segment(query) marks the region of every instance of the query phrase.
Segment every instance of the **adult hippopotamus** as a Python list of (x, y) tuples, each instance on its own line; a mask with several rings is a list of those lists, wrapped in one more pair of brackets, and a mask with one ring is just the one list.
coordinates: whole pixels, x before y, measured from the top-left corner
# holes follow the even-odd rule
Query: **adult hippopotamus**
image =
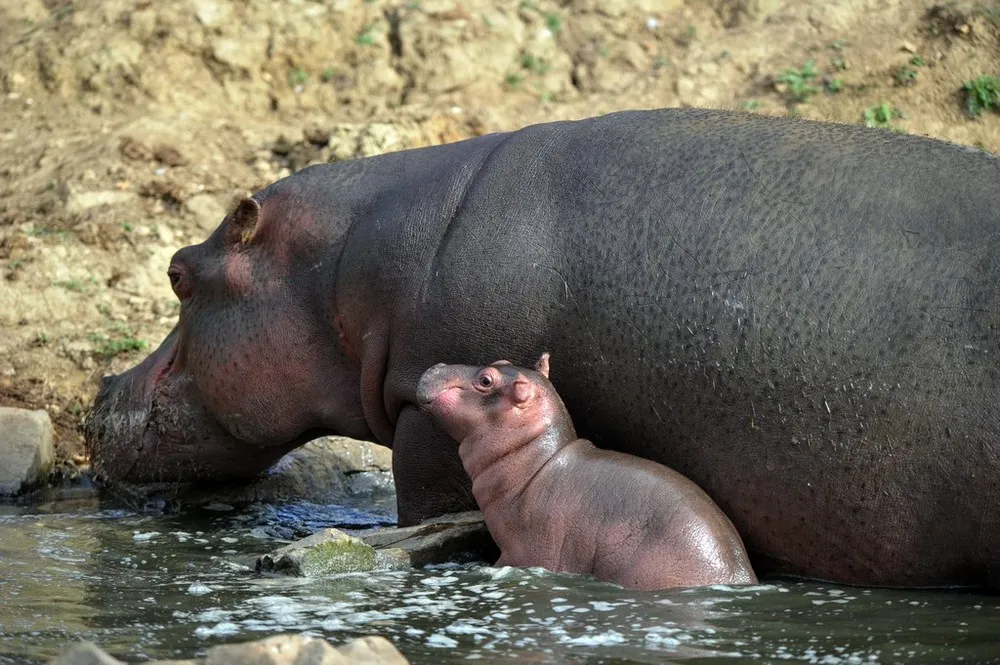
[(700, 485), (735, 523), (757, 570), (869, 585), (1000, 585), (1000, 343), (1000, 160), (981, 151), (929, 139), (857, 127), (706, 110), (622, 112), (582, 121), (545, 124), (447, 145), (307, 168), (245, 199), (204, 243), (178, 250), (168, 274), (181, 305), (178, 325), (146, 360), (121, 376), (106, 378), (87, 426), (94, 469), (111, 482), (210, 480), (256, 474), (290, 449), (321, 433), (337, 433), (391, 445), (401, 524), (476, 505), (455, 446), (419, 407), (415, 388), (423, 371), (439, 362), (485, 365), (500, 356), (527, 365), (547, 349), (560, 359), (560, 392), (582, 438), (670, 466)]

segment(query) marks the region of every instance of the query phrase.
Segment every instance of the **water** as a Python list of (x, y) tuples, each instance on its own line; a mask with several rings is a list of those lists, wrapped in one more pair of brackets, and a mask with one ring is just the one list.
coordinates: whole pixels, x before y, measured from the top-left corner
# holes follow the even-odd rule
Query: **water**
[(481, 566), (443, 566), (422, 570), (344, 576), (319, 581), (257, 576), (252, 570), (255, 557), (304, 532), (339, 523), (355, 527), (392, 521), (391, 506), (382, 501), (364, 507), (299, 504), (224, 512), (196, 511), (182, 515), (150, 515), (102, 507), (93, 496), (83, 495), (29, 508), (0, 507), (0, 664), (44, 662), (77, 639), (91, 639), (116, 656), (128, 661), (197, 657), (213, 644), (248, 640), (291, 631), (323, 636), (335, 643), (374, 632), (389, 637), (413, 663), (659, 663), (674, 659), (697, 663), (730, 662), (735, 656), (764, 661), (826, 664), (1000, 662), (1000, 597), (958, 592), (902, 592), (798, 583), (765, 584), (749, 587), (634, 593), (588, 579), (533, 570), (497, 569)]

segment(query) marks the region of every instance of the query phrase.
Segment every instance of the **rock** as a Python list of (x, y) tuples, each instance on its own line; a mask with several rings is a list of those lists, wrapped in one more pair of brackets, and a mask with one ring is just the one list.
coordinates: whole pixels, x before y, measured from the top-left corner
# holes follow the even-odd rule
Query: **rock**
[(279, 635), (267, 639), (246, 643), (222, 645), (209, 649), (203, 665), (346, 665), (349, 661), (324, 639), (298, 635)]
[(66, 210), (71, 213), (80, 213), (95, 207), (115, 205), (132, 202), (138, 197), (132, 192), (109, 190), (107, 191), (94, 191), (70, 192), (66, 199)]
[(275, 572), (302, 577), (315, 577), (330, 574), (349, 572), (362, 572), (376, 569), (377, 561), (375, 550), (369, 545), (334, 528), (328, 528), (282, 548), (269, 555), (265, 555), (258, 559), (256, 568), (258, 572)]
[(408, 661), (395, 647), (389, 640), (380, 636), (368, 636), (353, 640), (338, 648), (337, 651), (344, 656), (347, 663), (360, 663), (376, 665), (407, 665)]
[(323, 530), (258, 559), (256, 567), (258, 572), (277, 572), (295, 576), (310, 577), (346, 572), (358, 572), (374, 570), (393, 570), (456, 561), (494, 561), (499, 554), (479, 511), (446, 515), (430, 519), (417, 526), (364, 531), (358, 539), (333, 528)]
[(204, 26), (210, 28), (217, 27), (229, 20), (231, 12), (230, 4), (226, 3), (220, 3), (215, 0), (194, 0), (194, 4), (195, 14), (199, 22)]
[(192, 196), (184, 202), (184, 207), (194, 218), (199, 227), (207, 231), (213, 230), (220, 224), (226, 213), (224, 208), (218, 201), (216, 197), (210, 194), (204, 193)]
[(730, 28), (763, 23), (768, 17), (780, 11), (788, 0), (714, 0), (714, 8), (725, 26)]
[(186, 158), (176, 147), (166, 144), (160, 144), (153, 150), (153, 157), (162, 164), (172, 167), (186, 165), (188, 162)]
[(391, 470), (391, 450), (371, 443), (333, 436), (316, 439), (287, 454), (261, 476), (248, 482), (222, 483), (202, 486), (169, 484), (150, 484), (139, 486), (113, 484), (104, 489), (118, 500), (139, 508), (151, 501), (157, 503), (166, 500), (189, 506), (202, 506), (217, 503), (239, 506), (257, 502), (276, 503), (287, 501), (307, 501), (317, 503), (339, 502), (346, 495), (381, 495), (394, 492)]
[(264, 54), (266, 50), (266, 44), (262, 42), (244, 39), (220, 38), (213, 40), (211, 47), (212, 56), (219, 62), (229, 66), (235, 70), (249, 72), (254, 70), (264, 58)]
[(122, 662), (109, 655), (93, 643), (89, 642), (82, 642), (72, 647), (62, 655), (55, 659), (50, 661), (50, 665), (123, 665)]
[[(251, 642), (220, 645), (210, 648), (203, 660), (187, 660), (153, 661), (146, 665), (408, 665), (408, 661), (389, 640), (380, 636), (368, 636), (352, 640), (336, 648), (322, 638), (287, 633)], [(52, 661), (49, 665), (124, 665), (121, 661), (114, 658), (92, 643), (85, 642), (71, 648), (64, 654)]]
[(16, 494), (24, 485), (28, 485), (41, 481), (51, 468), (54, 456), (53, 447), (53, 428), (48, 414), (42, 410), (32, 411), (9, 407), (0, 407), (0, 494)]
[(385, 568), (410, 566), (414, 567), (459, 560), (470, 560), (495, 561), (499, 554), (479, 511), (472, 511), (463, 513), (449, 514), (430, 519), (416, 526), (367, 531), (359, 534), (360, 539), (377, 550)]
[(328, 436), (309, 442), (302, 450), (308, 450), (327, 458), (330, 464), (344, 473), (352, 473), (376, 471), (389, 472), (392, 467), (392, 451), (387, 447), (368, 442), (354, 440), (344, 437)]

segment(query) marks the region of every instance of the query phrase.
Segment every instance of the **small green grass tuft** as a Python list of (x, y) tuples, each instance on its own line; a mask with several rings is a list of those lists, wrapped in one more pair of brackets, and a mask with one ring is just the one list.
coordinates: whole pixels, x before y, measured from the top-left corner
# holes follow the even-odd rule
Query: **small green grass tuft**
[(967, 110), (970, 117), (976, 118), (982, 115), (984, 111), (991, 110), (996, 111), (1000, 110), (1000, 77), (988, 75), (981, 75), (964, 83), (963, 89), (967, 96)]
[(105, 358), (112, 358), (119, 355), (136, 351), (144, 350), (149, 346), (146, 342), (130, 335), (125, 336), (114, 339), (110, 339), (103, 335), (99, 334), (91, 335), (91, 340), (95, 345), (95, 353)]
[(749, 113), (755, 113), (759, 111), (761, 107), (760, 100), (753, 99), (742, 102), (741, 107), (743, 110)]
[(827, 80), (825, 85), (827, 92), (833, 94), (839, 92), (843, 89), (844, 84), (843, 79), (839, 78), (834, 78)]
[(521, 67), (526, 70), (535, 74), (542, 75), (546, 74), (549, 71), (550, 67), (549, 63), (542, 58), (537, 57), (529, 53), (523, 53), (521, 59)]
[(924, 58), (918, 54), (914, 54), (910, 60), (910, 64), (916, 67), (920, 67), (926, 65)]
[(557, 14), (549, 13), (544, 15), (547, 28), (554, 35), (558, 34), (561, 29), (561, 19)]
[(373, 46), (376, 42), (374, 31), (374, 26), (369, 26), (355, 38), (355, 43), (360, 46)]
[(870, 128), (877, 128), (890, 129), (896, 131), (900, 131), (890, 123), (895, 119), (903, 117), (902, 111), (884, 102), (883, 103), (865, 108), (863, 112), (863, 118), (866, 126)]
[(293, 87), (304, 85), (308, 80), (308, 75), (306, 71), (300, 68), (289, 71), (288, 80), (290, 86)]
[(63, 288), (69, 291), (78, 292), (83, 292), (84, 288), (83, 283), (77, 279), (73, 279), (71, 280), (64, 280), (55, 282), (55, 285)]
[(788, 69), (782, 74), (776, 78), (777, 82), (786, 85), (785, 94), (792, 103), (803, 103), (820, 91), (819, 87), (813, 83), (817, 77), (817, 72), (814, 60), (808, 60), (801, 69)]
[(918, 71), (913, 67), (908, 65), (904, 65), (894, 70), (893, 77), (895, 86), (900, 87), (907, 87), (911, 85), (915, 82), (919, 75)]

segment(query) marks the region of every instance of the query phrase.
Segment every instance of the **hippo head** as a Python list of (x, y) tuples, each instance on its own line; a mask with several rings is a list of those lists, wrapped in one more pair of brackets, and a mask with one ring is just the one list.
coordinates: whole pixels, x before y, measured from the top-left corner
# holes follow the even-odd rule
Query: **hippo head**
[(153, 354), (124, 374), (105, 377), (84, 429), (95, 473), (104, 481), (136, 484), (249, 478), (268, 467), (289, 450), (327, 431), (370, 439), (358, 398), (359, 369), (343, 352), (329, 305), (317, 294), (333, 285), (317, 268), (329, 254), (330, 238), (322, 238), (308, 208), (282, 204), (283, 195), (259, 195), (242, 201), (205, 242), (177, 251), (167, 273), (181, 305), (178, 324)]
[(423, 374), (418, 384), (417, 393), (421, 408), (429, 412), (451, 437), (460, 442), (487, 432), (514, 431), (531, 432), (530, 438), (535, 438), (554, 425), (562, 432), (575, 437), (564, 406), (548, 380), (549, 368), (549, 354), (545, 353), (540, 358), (533, 372), (513, 366), (509, 361), (501, 360), (481, 369), (473, 366), (437, 364)]

